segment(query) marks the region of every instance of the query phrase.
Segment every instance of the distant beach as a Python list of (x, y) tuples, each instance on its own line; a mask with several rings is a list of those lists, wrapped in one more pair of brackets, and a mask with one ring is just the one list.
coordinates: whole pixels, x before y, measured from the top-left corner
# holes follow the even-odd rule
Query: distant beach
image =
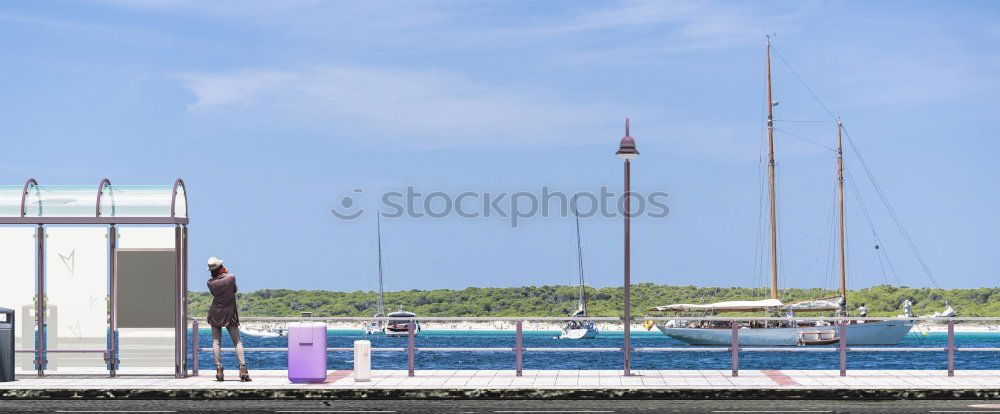
[[(422, 330), (429, 331), (515, 331), (515, 322), (507, 321), (496, 321), (492, 322), (482, 321), (454, 322), (450, 321), (429, 321), (420, 323)], [(1000, 333), (1000, 325), (992, 324), (960, 323), (955, 323), (955, 332), (966, 333), (986, 333), (993, 332)], [(525, 321), (522, 326), (523, 331), (560, 331), (563, 326), (563, 322), (539, 322)], [(938, 333), (947, 332), (947, 325), (943, 324), (921, 323), (913, 328), (912, 332)], [(362, 330), (362, 322), (328, 322), (328, 329), (336, 331), (345, 330)], [(622, 331), (623, 327), (621, 324), (598, 322), (597, 327), (599, 331), (607, 332)], [(640, 324), (632, 324), (632, 331), (646, 331), (645, 327)], [(251, 322), (245, 322), (249, 326), (259, 326), (261, 323)], [(655, 328), (649, 330), (656, 332)]]

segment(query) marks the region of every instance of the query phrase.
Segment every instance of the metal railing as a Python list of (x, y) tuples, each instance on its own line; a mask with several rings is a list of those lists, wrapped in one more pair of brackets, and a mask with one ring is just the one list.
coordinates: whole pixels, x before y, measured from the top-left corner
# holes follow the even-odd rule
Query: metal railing
[[(946, 318), (924, 317), (814, 317), (810, 318), (788, 317), (654, 317), (632, 318), (632, 322), (650, 320), (655, 322), (678, 321), (712, 321), (729, 323), (731, 327), (730, 346), (647, 347), (523, 347), (523, 322), (550, 322), (587, 321), (624, 323), (623, 318), (609, 317), (431, 317), (402, 318), (340, 317), (279, 317), (265, 318), (240, 318), (245, 322), (293, 322), (304, 321), (337, 322), (408, 322), (407, 347), (371, 348), (371, 352), (407, 352), (408, 376), (414, 376), (416, 352), (514, 352), (516, 376), (523, 376), (523, 353), (528, 352), (622, 352), (627, 355), (632, 352), (727, 352), (731, 354), (732, 376), (739, 376), (739, 356), (741, 352), (816, 352), (839, 353), (840, 365), (840, 376), (847, 376), (847, 353), (890, 352), (941, 352), (947, 355), (947, 376), (954, 376), (955, 352), (1000, 352), (1000, 347), (955, 347), (955, 321), (1000, 322), (1000, 318), (986, 317), (956, 317)], [(436, 322), (513, 322), (515, 326), (515, 345), (511, 347), (415, 347), (414, 322)], [(941, 323), (947, 325), (947, 345), (943, 347), (860, 347), (847, 345), (847, 326), (859, 323), (884, 321)], [(835, 326), (839, 337), (835, 346), (739, 346), (740, 322), (786, 322), (802, 328)], [(193, 319), (192, 352), (192, 375), (198, 376), (199, 362), (199, 352), (212, 352), (211, 348), (199, 348), (199, 322)], [(244, 348), (244, 352), (288, 352), (288, 347), (276, 348)], [(821, 326), (801, 326), (797, 324), (822, 321), (836, 324)], [(331, 347), (326, 352), (353, 352), (353, 348)], [(225, 352), (234, 352), (235, 348), (221, 348)]]

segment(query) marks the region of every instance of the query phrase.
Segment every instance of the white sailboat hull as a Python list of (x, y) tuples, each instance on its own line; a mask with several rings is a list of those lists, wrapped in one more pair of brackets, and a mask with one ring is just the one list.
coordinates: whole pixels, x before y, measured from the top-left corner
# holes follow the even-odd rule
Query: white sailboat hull
[[(901, 341), (914, 325), (914, 321), (904, 320), (888, 320), (847, 325), (847, 342), (848, 346), (867, 345), (894, 345)], [(740, 346), (793, 346), (798, 345), (801, 334), (809, 332), (832, 331), (838, 338), (840, 334), (838, 326), (815, 326), (811, 327), (739, 329), (738, 341)], [(732, 329), (670, 327), (662, 325), (657, 325), (658, 329), (665, 335), (692, 345), (731, 345), (732, 339)]]
[(285, 336), (284, 332), (279, 330), (261, 329), (240, 326), (239, 331), (244, 335), (258, 337), (281, 337)]
[(594, 338), (598, 335), (598, 331), (594, 328), (577, 328), (575, 329), (565, 329), (559, 334), (559, 339), (589, 339)]

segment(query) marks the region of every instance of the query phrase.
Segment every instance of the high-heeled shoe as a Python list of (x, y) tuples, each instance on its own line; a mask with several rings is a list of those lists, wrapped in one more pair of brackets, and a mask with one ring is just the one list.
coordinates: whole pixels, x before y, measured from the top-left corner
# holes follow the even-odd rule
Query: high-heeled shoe
[(221, 367), (217, 367), (216, 370), (216, 381), (220, 382), (224, 381), (224, 369)]
[(249, 375), (247, 366), (245, 365), (240, 365), (239, 370), (240, 381), (243, 382), (248, 382), (252, 381)]

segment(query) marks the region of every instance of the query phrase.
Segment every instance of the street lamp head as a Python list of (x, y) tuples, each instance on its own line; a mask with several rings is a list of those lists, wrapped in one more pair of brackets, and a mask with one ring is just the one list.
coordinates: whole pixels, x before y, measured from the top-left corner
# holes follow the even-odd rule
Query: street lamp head
[(636, 158), (639, 154), (636, 148), (635, 140), (629, 135), (629, 119), (626, 117), (625, 132), (625, 136), (621, 139), (619, 147), (616, 153), (617, 156), (623, 160), (628, 161)]

